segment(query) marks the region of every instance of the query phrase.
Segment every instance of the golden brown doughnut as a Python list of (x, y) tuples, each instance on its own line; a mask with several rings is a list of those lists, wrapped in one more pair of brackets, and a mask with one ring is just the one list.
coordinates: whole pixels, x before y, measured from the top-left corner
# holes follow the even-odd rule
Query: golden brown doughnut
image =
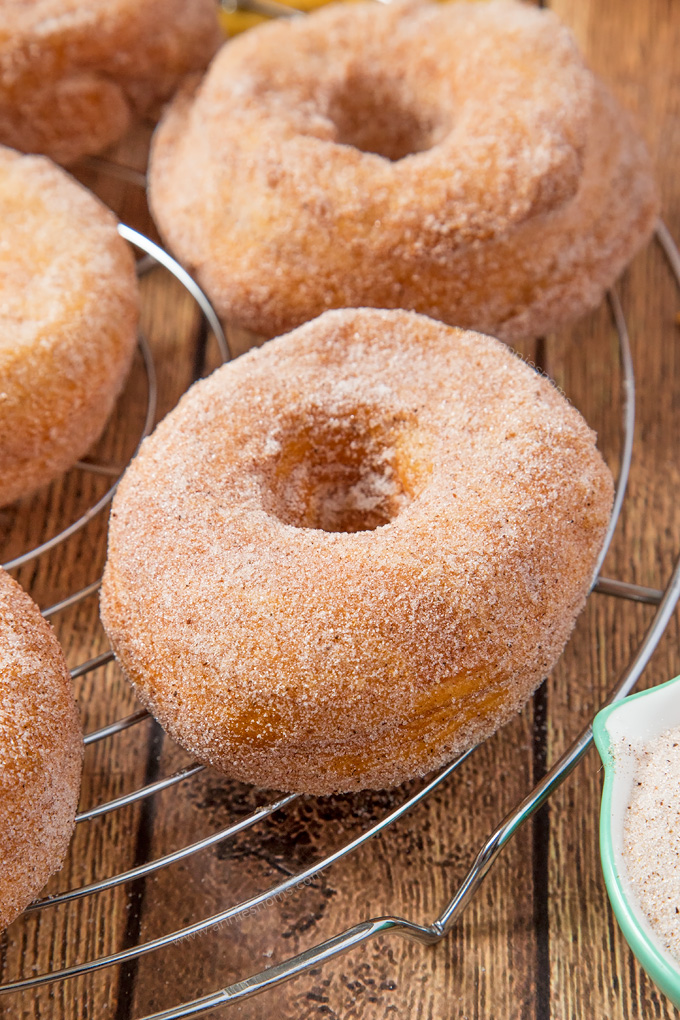
[(176, 255), (194, 272), (223, 316), (269, 337), (336, 306), (407, 307), (453, 324), (509, 339), (546, 332), (594, 307), (653, 228), (657, 206), (649, 158), (627, 116), (585, 65), (569, 32), (551, 12), (505, 0), (487, 3), (337, 5), (307, 16), (257, 28), (223, 46), (195, 96), (187, 90), (172, 103), (155, 135), (150, 166), (150, 200), (157, 223)]
[(319, 794), (392, 785), (434, 768), (487, 735), (517, 711), (555, 662), (585, 601), (613, 499), (611, 476), (582, 417), (553, 387), (496, 340), (450, 327), (407, 311), (334, 310), (228, 365), (194, 386), (145, 443), (123, 478), (113, 505), (101, 609), (113, 648), (141, 700), (173, 737), (204, 762), (259, 786)]
[(133, 256), (127, 244), (119, 237), (113, 214), (66, 173), (43, 157), (23, 156), (0, 145), (0, 507), (35, 490), (72, 465), (100, 435), (127, 374), (135, 346), (138, 298)]
[(0, 0), (0, 142), (27, 152), (42, 152), (63, 163), (100, 150), (122, 137), (133, 115), (157, 114), (160, 102), (168, 98), (186, 73), (203, 70), (221, 41), (215, 0), (31, 0)]
[(0, 928), (4, 928), (32, 901), (51, 875), (61, 868), (72, 834), (79, 793), (83, 751), (83, 741), (69, 673), (58, 641), (31, 599), (10, 576), (0, 569), (0, 789)]

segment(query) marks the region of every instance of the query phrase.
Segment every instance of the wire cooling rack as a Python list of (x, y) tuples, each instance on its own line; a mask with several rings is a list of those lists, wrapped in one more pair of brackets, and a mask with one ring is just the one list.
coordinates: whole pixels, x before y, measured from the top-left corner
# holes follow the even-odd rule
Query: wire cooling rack
[[(592, 729), (588, 725), (534, 788), (514, 808), (485, 841), (462, 884), (430, 925), (417, 924), (406, 918), (387, 916), (362, 920), (320, 944), (207, 995), (148, 1016), (145, 1020), (175, 1020), (196, 1016), (263, 991), (380, 935), (395, 934), (430, 945), (445, 937), (457, 921), (496, 859), (513, 835), (564, 780), (592, 744)], [(30, 993), (41, 986), (64, 981), (116, 965), (127, 963), (230, 922), (306, 883), (392, 825), (445, 783), (473, 751), (468, 751), (433, 777), (408, 790), (385, 814), (329, 854), (288, 876), (256, 895), (166, 934), (65, 966), (60, 966), (0, 985), (0, 993)], [(615, 502), (605, 545), (599, 560), (593, 591), (655, 605), (657, 609), (646, 633), (607, 701), (625, 697), (637, 682), (670, 619), (680, 595), (680, 558), (663, 591), (600, 577), (598, 572), (614, 533), (625, 495), (632, 454), (635, 413), (635, 382), (626, 323), (618, 297), (612, 291), (608, 297), (619, 340), (622, 387), (622, 449)], [(273, 796), (232, 822), (173, 851), (128, 868), (35, 901), (24, 916), (41, 911), (74, 908), (82, 898), (97, 896), (175, 866), (200, 852), (223, 844), (287, 810), (299, 796)], [(212, 329), (223, 361), (229, 357), (228, 344), (218, 320), (202, 290), (164, 250), (130, 227), (120, 226), (121, 234), (144, 253), (138, 272), (144, 273), (161, 264), (188, 290)], [(155, 797), (192, 779), (205, 768), (192, 762), (163, 777), (157, 778), (117, 797), (80, 811), (76, 819), (79, 825)], [(85, 513), (39, 545), (13, 558), (5, 567), (9, 570), (51, 553), (77, 533), (109, 503), (115, 490), (115, 483)], [(85, 735), (86, 749), (110, 740), (148, 719), (145, 710), (135, 711)], [(147, 341), (140, 336), (140, 348), (147, 381), (147, 404), (140, 440), (152, 429), (156, 402), (156, 377), (153, 354)], [(658, 224), (656, 236), (680, 288), (680, 255), (664, 224)], [(78, 604), (98, 588), (97, 580), (43, 611), (48, 618)], [(74, 679), (96, 671), (113, 659), (110, 650), (86, 660), (71, 670)], [(82, 461), (80, 470), (107, 472), (107, 467)]]
[[(459, 888), (431, 924), (417, 924), (406, 918), (390, 916), (364, 919), (314, 947), (255, 973), (244, 972), (243, 979), (213, 993), (147, 1016), (144, 1020), (174, 1020), (197, 1016), (263, 991), (378, 936), (394, 934), (426, 944), (436, 943), (451, 931), (506, 844), (566, 778), (592, 744), (592, 731), (589, 724), (534, 788), (503, 819), (483, 844)], [(117, 965), (128, 965), (169, 946), (185, 942), (190, 953), (192, 938), (244, 917), (257, 908), (305, 884), (391, 826), (448, 781), (474, 748), (431, 777), (390, 798), (388, 810), (339, 847), (253, 896), (161, 935), (72, 962), (0, 984), (0, 995), (34, 993), (39, 987), (81, 977)], [(604, 547), (597, 566), (593, 591), (653, 605), (657, 608), (648, 629), (606, 702), (623, 697), (632, 690), (651, 656), (680, 598), (680, 558), (663, 591), (598, 576), (616, 526), (625, 496), (632, 454), (635, 413), (635, 381), (626, 323), (618, 296), (612, 291), (609, 304), (618, 335), (623, 407), (621, 455), (614, 507)], [(76, 911), (83, 898), (101, 896), (124, 885), (133, 890), (136, 883), (165, 869), (176, 868), (200, 852), (225, 845), (246, 831), (281, 818), (300, 799), (299, 795), (275, 796), (240, 814), (238, 819), (176, 849), (96, 880), (89, 881), (39, 899), (28, 908), (25, 917), (56, 909)], [(214, 335), (221, 361), (230, 358), (228, 342), (210, 303), (192, 278), (158, 245), (132, 228), (120, 225), (120, 234), (144, 254), (137, 265), (140, 276), (161, 266), (174, 275), (196, 303)], [(189, 763), (162, 777), (158, 777), (116, 797), (81, 810), (76, 817), (78, 826), (107, 816), (132, 805), (147, 804), (205, 771), (199, 763)], [(115, 493), (115, 481), (89, 508), (54, 534), (3, 564), (13, 570), (45, 556), (53, 555), (105, 509)], [(146, 407), (137, 447), (153, 426), (156, 412), (157, 384), (153, 350), (142, 335), (138, 343), (146, 380)], [(149, 719), (145, 710), (137, 710), (86, 734), (86, 750), (103, 746)], [(663, 223), (658, 224), (656, 238), (680, 287), (680, 254)], [(47, 618), (74, 607), (97, 591), (98, 579), (42, 611)], [(78, 664), (72, 671), (73, 680), (92, 674), (113, 660), (109, 650)], [(133, 184), (143, 184), (143, 177), (125, 167), (108, 166), (108, 171)], [(85, 460), (78, 465), (79, 470), (105, 475), (117, 474), (117, 469)]]

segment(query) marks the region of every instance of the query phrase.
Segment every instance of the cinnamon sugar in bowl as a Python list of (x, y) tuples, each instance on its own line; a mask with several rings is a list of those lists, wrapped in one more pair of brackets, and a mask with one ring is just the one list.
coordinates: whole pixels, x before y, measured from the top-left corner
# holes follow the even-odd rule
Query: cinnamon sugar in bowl
[(675, 1005), (680, 1007), (680, 677), (601, 710), (594, 722), (594, 738), (606, 769), (600, 821), (600, 850), (605, 881), (612, 908), (628, 944), (646, 972)]

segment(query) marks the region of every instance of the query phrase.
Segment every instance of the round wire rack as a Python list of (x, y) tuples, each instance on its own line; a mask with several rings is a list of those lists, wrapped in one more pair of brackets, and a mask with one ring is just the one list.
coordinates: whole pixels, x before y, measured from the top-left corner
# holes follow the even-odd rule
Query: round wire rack
[[(451, 930), (505, 845), (562, 782), (591, 746), (592, 732), (589, 724), (542, 779), (498, 825), (481, 847), (463, 883), (430, 924), (421, 925), (402, 917), (367, 918), (316, 946), (207, 995), (148, 1016), (145, 1020), (173, 1020), (197, 1016), (267, 989), (375, 937), (391, 933), (425, 943), (436, 943)], [(60, 966), (0, 985), (0, 993), (30, 992), (42, 985), (59, 982), (101, 969), (126, 963), (229, 922), (307, 882), (400, 819), (451, 777), (474, 748), (413, 790), (381, 818), (329, 854), (256, 895), (158, 937), (71, 965)], [(606, 541), (598, 563), (594, 591), (656, 605), (656, 612), (643, 639), (611, 692), (608, 702), (624, 697), (632, 690), (653, 652), (680, 598), (680, 559), (662, 591), (599, 576), (599, 570), (612, 539), (624, 500), (632, 456), (635, 413), (635, 382), (626, 323), (616, 292), (610, 292), (609, 302), (619, 341), (623, 394), (622, 449), (615, 501)], [(69, 905), (174, 866), (195, 854), (231, 840), (246, 829), (258, 826), (299, 799), (299, 795), (273, 796), (236, 821), (175, 850), (131, 868), (36, 900), (25, 915)], [(228, 344), (215, 314), (201, 289), (169, 255), (140, 233), (122, 225), (119, 232), (147, 255), (140, 265), (141, 273), (160, 263), (174, 275), (198, 303), (215, 335), (221, 358), (229, 358)], [(192, 763), (114, 798), (79, 811), (76, 819), (78, 826), (158, 795), (191, 779), (205, 769), (202, 764)], [(115, 482), (86, 512), (55, 535), (3, 565), (8, 569), (19, 567), (67, 542), (110, 502), (115, 490)], [(86, 749), (109, 740), (148, 719), (146, 711), (141, 709), (86, 734)], [(140, 440), (152, 429), (156, 403), (155, 363), (148, 342), (140, 336), (140, 349), (147, 380), (147, 405)], [(680, 255), (664, 224), (659, 224), (656, 235), (680, 288)], [(99, 582), (95, 581), (42, 611), (51, 618), (96, 592)], [(108, 650), (72, 668), (74, 680), (101, 668), (114, 658)], [(82, 462), (81, 470), (108, 471), (104, 466)]]
[[(483, 843), (464, 880), (430, 924), (419, 924), (399, 915), (363, 919), (319, 944), (262, 969), (245, 970), (242, 979), (216, 991), (146, 1016), (143, 1020), (174, 1020), (198, 1016), (259, 993), (381, 935), (394, 934), (426, 944), (436, 943), (451, 931), (504, 847), (531, 816), (562, 783), (592, 745), (592, 728), (588, 724), (534, 787), (522, 798)], [(113, 967), (129, 965), (170, 946), (189, 942), (196, 936), (228, 924), (314, 880), (321, 873), (387, 829), (445, 784), (475, 750), (470, 750), (435, 775), (395, 793), (380, 816), (330, 852), (282, 878), (256, 894), (152, 938), (141, 937), (133, 943), (68, 962), (70, 949), (67, 938), (44, 970), (0, 983), (0, 995), (34, 993), (36, 989)], [(600, 568), (613, 537), (625, 496), (632, 456), (635, 415), (635, 380), (626, 321), (616, 292), (609, 293), (609, 304), (618, 339), (622, 386), (622, 438), (616, 497), (606, 541), (597, 565), (592, 591), (656, 606), (645, 635), (611, 691), (606, 703), (626, 696), (635, 686), (667, 626), (680, 596), (680, 557), (663, 589), (654, 589), (600, 576)], [(273, 796), (262, 795), (262, 802), (236, 812), (236, 819), (171, 851), (101, 876), (37, 899), (24, 914), (25, 920), (43, 911), (76, 911), (82, 899), (104, 895), (125, 885), (133, 894), (137, 883), (166, 869), (181, 868), (182, 863), (206, 850), (222, 847), (248, 830), (277, 823), (296, 801), (305, 800), (297, 795)], [(229, 346), (221, 326), (205, 295), (191, 278), (162, 248), (135, 230), (121, 224), (120, 233), (144, 254), (137, 267), (141, 276), (160, 265), (173, 274), (197, 304), (216, 340), (220, 361), (229, 359)], [(205, 766), (192, 761), (163, 776), (151, 777), (117, 796), (81, 809), (76, 820), (79, 827), (134, 805), (147, 804), (204, 772)], [(105, 509), (116, 489), (116, 480), (87, 509), (60, 531), (5, 563), (5, 569), (19, 568), (41, 557), (53, 555)], [(137, 448), (154, 425), (157, 397), (156, 370), (151, 345), (140, 335), (139, 345), (146, 382), (146, 407)], [(150, 717), (141, 708), (85, 734), (86, 749), (95, 749), (140, 726)], [(48, 619), (76, 606), (96, 592), (100, 581), (95, 580), (42, 611)], [(680, 288), (680, 255), (666, 227), (659, 222), (655, 237)], [(104, 651), (76, 665), (71, 672), (74, 680), (95, 673), (114, 659), (111, 651)], [(76, 469), (106, 476), (120, 473), (121, 469), (83, 460)], [(125, 167), (111, 173), (131, 174)], [(224, 888), (225, 897), (236, 890)]]

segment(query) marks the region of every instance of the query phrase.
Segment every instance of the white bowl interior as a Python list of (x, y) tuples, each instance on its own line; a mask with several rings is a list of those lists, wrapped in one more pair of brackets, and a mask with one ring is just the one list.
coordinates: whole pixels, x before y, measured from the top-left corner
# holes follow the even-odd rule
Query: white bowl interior
[(611, 836), (615, 867), (630, 905), (635, 908), (641, 926), (660, 951), (677, 969), (678, 963), (667, 951), (647, 920), (628, 880), (624, 852), (624, 826), (627, 807), (631, 798), (633, 779), (637, 764), (637, 753), (657, 737), (669, 730), (680, 726), (680, 677), (678, 679), (638, 696), (623, 701), (607, 718), (606, 727), (610, 740), (610, 753), (613, 761), (614, 773), (611, 801)]

